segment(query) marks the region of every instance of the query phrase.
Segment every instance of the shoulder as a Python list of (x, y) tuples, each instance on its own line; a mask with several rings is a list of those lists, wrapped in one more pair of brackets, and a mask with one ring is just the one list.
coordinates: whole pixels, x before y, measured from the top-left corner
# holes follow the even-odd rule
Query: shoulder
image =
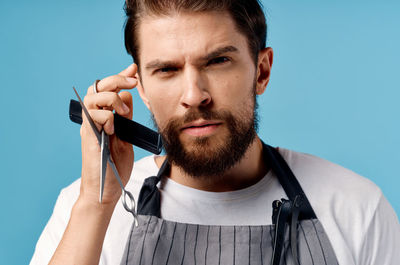
[(365, 202), (373, 207), (377, 205), (382, 194), (380, 189), (370, 180), (348, 169), (319, 157), (312, 155), (279, 148), (281, 154), (289, 165), (305, 191), (309, 191), (311, 197), (316, 196), (330, 197), (330, 199), (337, 199), (345, 196), (347, 202), (356, 201), (361, 203)]
[(350, 217), (360, 213), (364, 218), (372, 217), (379, 202), (382, 196), (381, 190), (373, 182), (366, 178), (361, 176), (350, 170), (321, 158), (309, 154), (301, 153), (280, 148), (280, 152), (286, 161), (300, 183), (318, 216), (320, 218), (327, 214), (328, 210), (336, 216), (347, 216), (347, 210)]
[(376, 238), (367, 235), (371, 233), (371, 227), (376, 227), (376, 223), (383, 222), (379, 218), (384, 219), (383, 215), (391, 215), (390, 227), (399, 232), (398, 222), (393, 210), (386, 200), (380, 189), (373, 182), (366, 178), (361, 176), (350, 170), (321, 158), (312, 155), (279, 148), (279, 151), (286, 161), (300, 183), (314, 210), (318, 218), (321, 222), (334, 248), (336, 253), (342, 262), (346, 263), (350, 260), (357, 260), (361, 258), (360, 255), (364, 245), (374, 245), (383, 236), (384, 232), (379, 226), (375, 232)]

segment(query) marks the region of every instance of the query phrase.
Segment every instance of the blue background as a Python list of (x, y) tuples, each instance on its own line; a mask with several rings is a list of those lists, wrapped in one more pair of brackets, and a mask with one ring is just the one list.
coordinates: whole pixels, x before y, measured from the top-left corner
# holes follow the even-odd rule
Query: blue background
[[(349, 168), (378, 184), (399, 215), (400, 211), (399, 180), (398, 166), (400, 162), (399, 83), (400, 36), (399, 1), (354, 1), (266, 0), (264, 4), (269, 26), (268, 45), (274, 47), (275, 55), (271, 81), (265, 94), (259, 98), (261, 122), (260, 134), (268, 143), (320, 156)], [(81, 161), (79, 127), (68, 120), (68, 100), (73, 97), (73, 84), (82, 95), (94, 79), (117, 73), (132, 62), (123, 47), (123, 1), (90, 0), (82, 1), (2, 1), (0, 3), (0, 77), (2, 110), (0, 124), (1, 171), (0, 200), (2, 205), (0, 223), (0, 264), (27, 264), (32, 256), (35, 244), (50, 215), (60, 189), (79, 177)], [(138, 121), (152, 127), (148, 112), (134, 91), (134, 117)], [(138, 149), (135, 156), (142, 157), (147, 153)]]

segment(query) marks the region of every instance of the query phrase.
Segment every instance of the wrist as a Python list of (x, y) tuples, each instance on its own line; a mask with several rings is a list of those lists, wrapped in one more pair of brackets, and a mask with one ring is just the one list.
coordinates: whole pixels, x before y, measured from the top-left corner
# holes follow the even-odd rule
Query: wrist
[(116, 204), (119, 200), (121, 196), (121, 189), (118, 183), (104, 183), (105, 187), (103, 191), (102, 202), (99, 202), (99, 187), (95, 185), (98, 184), (98, 179), (95, 180), (96, 183), (86, 181), (82, 181), (86, 177), (82, 176), (82, 180), (80, 189), (79, 199), (86, 204), (94, 206), (105, 205), (111, 206)]
[(118, 200), (109, 201), (100, 203), (97, 197), (97, 200), (94, 200), (81, 194), (78, 198), (78, 199), (74, 205), (72, 210), (72, 214), (76, 214), (84, 216), (101, 216), (102, 220), (106, 220), (110, 218), (113, 212), (118, 201)]

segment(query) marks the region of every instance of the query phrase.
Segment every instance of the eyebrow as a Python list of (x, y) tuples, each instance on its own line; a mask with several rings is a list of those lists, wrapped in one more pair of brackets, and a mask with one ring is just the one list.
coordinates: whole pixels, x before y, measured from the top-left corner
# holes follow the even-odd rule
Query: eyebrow
[(232, 46), (227, 46), (219, 48), (211, 52), (202, 58), (201, 60), (206, 61), (208, 61), (225, 53), (232, 52), (238, 52), (238, 49), (236, 47)]
[[(175, 61), (162, 61), (158, 59), (156, 59), (146, 64), (145, 68), (148, 70), (165, 68), (172, 67), (176, 67), (180, 64), (179, 63)], [(226, 47), (221, 47), (209, 53), (203, 57), (200, 58), (201, 61), (208, 61), (225, 53), (232, 52), (238, 52), (237, 48), (233, 46), (224, 46)]]
[(178, 63), (174, 61), (162, 61), (158, 59), (152, 61), (147, 64), (146, 64), (145, 68), (148, 70), (155, 69), (165, 68), (172, 67), (178, 65)]

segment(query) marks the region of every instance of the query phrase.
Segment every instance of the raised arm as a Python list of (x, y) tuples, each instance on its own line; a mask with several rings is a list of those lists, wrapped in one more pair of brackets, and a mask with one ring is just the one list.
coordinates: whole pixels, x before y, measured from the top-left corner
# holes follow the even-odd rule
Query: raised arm
[[(49, 264), (98, 264), (104, 239), (112, 214), (121, 194), (121, 189), (110, 167), (107, 167), (107, 171), (102, 203), (99, 203), (100, 148), (97, 140), (85, 116), (82, 114), (83, 120), (81, 129), (82, 167), (80, 193), (78, 198), (72, 209), (68, 224), (61, 240)], [(99, 130), (103, 128), (110, 137), (111, 146), (110, 147), (112, 156), (124, 185), (128, 182), (133, 165), (134, 153), (131, 145), (118, 139), (114, 134), (114, 122), (113, 111), (132, 120), (132, 97), (130, 93), (122, 90), (134, 88), (137, 83), (136, 76), (137, 66), (133, 64), (117, 75), (108, 77), (98, 82), (97, 87), (98, 93), (94, 93), (92, 85), (88, 90), (84, 103)]]

